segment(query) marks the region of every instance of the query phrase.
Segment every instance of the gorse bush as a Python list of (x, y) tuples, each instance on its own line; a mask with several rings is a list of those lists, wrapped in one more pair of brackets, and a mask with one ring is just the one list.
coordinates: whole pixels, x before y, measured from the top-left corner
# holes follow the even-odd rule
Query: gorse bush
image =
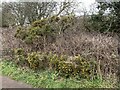
[[(27, 28), (22, 27), (18, 27), (17, 31), (16, 32), (15, 37), (20, 39), (26, 43), (26, 44), (30, 44), (33, 45), (34, 48), (35, 45), (40, 47), (38, 47), (41, 51), (42, 47), (44, 48), (42, 49), (44, 49), (47, 43), (47, 42), (52, 43), (54, 40), (55, 42), (55, 37), (59, 34), (60, 34), (66, 30), (66, 29), (70, 28), (73, 24), (73, 19), (74, 19), (73, 17), (75, 16), (64, 16), (60, 17), (56, 16), (51, 16), (53, 17), (45, 18), (47, 19), (38, 20), (34, 22), (33, 22), (31, 26)], [(43, 45), (43, 46), (40, 46), (40, 44)]]
[(59, 70), (59, 66), (60, 62), (68, 61), (67, 60), (67, 56), (63, 55), (57, 56), (59, 55), (55, 54), (49, 53), (48, 55), (50, 62), (50, 68), (54, 69), (58, 71)]
[(88, 60), (84, 58), (79, 55), (74, 57), (71, 59), (71, 60), (70, 62), (68, 58), (67, 61), (60, 62), (59, 67), (61, 69), (59, 69), (62, 74), (63, 76), (63, 74), (69, 76), (78, 76), (82, 78), (88, 78), (92, 77), (90, 78), (94, 77), (95, 74), (96, 76), (96, 71), (95, 66), (96, 68), (96, 63), (88, 61)]
[(83, 58), (79, 55), (71, 58), (71, 61), (69, 58), (71, 57), (63, 55), (59, 56), (58, 57), (55, 53), (54, 55), (52, 55), (50, 59), (50, 63), (53, 69), (54, 69), (59, 72), (60, 75), (67, 77), (72, 76), (76, 76), (78, 75), (79, 77), (86, 78), (90, 78), (91, 75), (91, 77), (94, 76), (96, 74), (95, 70), (96, 64), (95, 66), (95, 62), (91, 62)]
[(19, 38), (23, 40), (25, 39), (27, 35), (26, 32), (25, 28), (19, 26), (18, 28), (17, 26), (17, 30), (15, 36), (17, 38)]
[[(30, 54), (29, 53), (27, 59), (29, 63), (30, 67), (31, 68), (35, 69), (38, 68), (41, 61), (40, 62), (39, 55), (35, 52), (34, 52)], [(42, 63), (41, 62), (41, 64), (42, 64)]]
[(16, 50), (15, 51), (16, 56), (15, 54), (15, 58), (18, 62), (19, 60), (19, 64), (23, 64), (23, 62), (27, 62), (30, 68), (36, 70), (42, 70), (49, 69), (57, 71), (59, 74), (59, 75), (67, 77), (73, 77), (78, 76), (82, 78), (87, 78), (94, 77), (96, 68), (96, 63), (92, 62), (89, 62), (91, 61), (85, 59), (79, 55), (74, 57), (70, 57), (65, 55), (59, 55), (59, 56), (56, 54), (48, 53), (50, 54), (45, 53), (35, 52), (28, 53), (25, 57), (24, 52), (21, 48)]
[(59, 59), (58, 55), (54, 54), (54, 56), (51, 52), (48, 57), (49, 57), (50, 63), (50, 68), (54, 70), (57, 70), (58, 68), (59, 63)]
[(34, 52), (30, 53), (29, 52), (26, 60), (28, 61), (30, 68), (35, 69), (46, 69), (44, 68), (48, 67), (48, 62), (47, 55)]
[(61, 75), (67, 77), (72, 76), (74, 68), (74, 65), (71, 63), (66, 62), (62, 61), (64, 62), (59, 62), (58, 69), (58, 70), (60, 74)]
[(18, 55), (24, 55), (25, 52), (24, 51), (22, 48), (18, 48), (14, 50), (15, 54)]
[(26, 63), (26, 59), (24, 50), (20, 48), (16, 49), (15, 48), (14, 53), (15, 63), (19, 64), (20, 65), (25, 65)]

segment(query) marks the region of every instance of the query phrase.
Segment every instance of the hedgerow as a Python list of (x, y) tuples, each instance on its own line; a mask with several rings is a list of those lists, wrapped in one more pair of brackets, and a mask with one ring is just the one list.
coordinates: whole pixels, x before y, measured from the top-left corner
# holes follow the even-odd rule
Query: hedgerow
[[(49, 69), (57, 71), (59, 74), (59, 75), (67, 77), (73, 77), (78, 76), (82, 78), (89, 78), (94, 76), (96, 72), (95, 73), (96, 69), (96, 63), (92, 62), (88, 60), (87, 60), (79, 55), (74, 57), (66, 56), (67, 55), (62, 55), (58, 56), (57, 54), (48, 53), (50, 54), (45, 53), (35, 52), (28, 53), (25, 57), (24, 52), (24, 50), (20, 48), (19, 50), (19, 48), (15, 50), (15, 59), (20, 65), (27, 62), (27, 63), (31, 69), (38, 70), (42, 70)], [(71, 57), (71, 61), (70, 59)]]

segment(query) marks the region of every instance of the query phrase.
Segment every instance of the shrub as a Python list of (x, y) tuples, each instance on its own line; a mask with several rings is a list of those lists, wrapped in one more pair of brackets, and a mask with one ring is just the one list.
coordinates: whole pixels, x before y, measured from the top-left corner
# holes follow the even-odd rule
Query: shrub
[(17, 27), (17, 32), (16, 30), (15, 37), (18, 38), (19, 38), (23, 40), (26, 38), (27, 34), (26, 29), (22, 27), (18, 26), (20, 27)]
[(51, 22), (56, 22), (60, 21), (60, 17), (56, 16), (53, 16), (47, 19), (49, 19), (49, 22), (53, 23)]
[(58, 70), (59, 74), (63, 76), (68, 77), (72, 76), (74, 69), (74, 65), (73, 64), (69, 62), (62, 61), (60, 62), (59, 63)]
[(26, 59), (24, 50), (20, 48), (18, 48), (14, 50), (15, 62), (16, 63), (20, 65), (25, 65), (26, 63)]
[(45, 54), (41, 54), (34, 52), (30, 53), (29, 53), (27, 57), (27, 60), (29, 64), (30, 68), (35, 69), (46, 69), (44, 68), (48, 67), (47, 56)]
[(58, 56), (58, 55), (50, 53), (48, 56), (50, 61), (50, 68), (59, 72), (60, 75), (65, 76), (69, 76), (69, 74), (72, 74), (67, 70), (71, 68), (69, 67), (70, 65), (65, 63), (66, 60), (67, 62), (67, 56), (63, 55)]
[[(31, 26), (27, 28), (22, 27), (18, 27), (17, 31), (15, 35), (15, 37), (19, 38), (20, 39), (26, 43), (27, 44), (29, 44), (34, 47), (35, 45), (37, 46), (41, 46), (39, 45), (43, 44), (43, 50), (45, 50), (45, 47), (48, 42), (50, 43), (54, 43), (52, 42), (56, 40), (52, 40), (57, 38), (54, 38), (58, 36), (57, 35), (63, 32), (69, 28), (70, 28), (71, 25), (73, 25), (73, 16), (65, 16), (61, 17), (55, 16), (51, 16), (53, 17), (50, 17), (46, 19), (36, 20), (38, 21), (33, 22)], [(40, 49), (42, 49), (41, 47)], [(38, 50), (39, 52), (39, 49)]]
[(22, 55), (16, 55), (15, 58), (15, 63), (16, 63), (20, 65), (25, 65), (25, 61), (26, 61), (25, 57)]
[(50, 61), (50, 65), (49, 63), (51, 69), (56, 70), (58, 70), (59, 60), (58, 55), (50, 53), (48, 56)]
[(24, 39), (24, 42), (27, 44), (33, 44), (34, 40), (35, 40), (35, 36), (31, 35), (30, 35)]
[(15, 54), (18, 55), (24, 55), (24, 50), (22, 48), (18, 48), (14, 50)]
[(48, 69), (49, 67), (49, 62), (48, 55), (46, 53), (42, 53), (40, 54), (39, 52), (40, 56), (40, 60), (41, 60), (43, 65), (42, 69)]
[(79, 55), (77, 56), (75, 56), (75, 58), (74, 62), (76, 66), (76, 70), (74, 70), (74, 74), (77, 75), (78, 75), (83, 78), (88, 78), (93, 77), (91, 75), (95, 76), (94, 75), (95, 71), (93, 70), (97, 70), (95, 68), (95, 63), (92, 61), (90, 61), (84, 58)]
[(96, 65), (93, 61), (89, 61), (83, 58), (79, 55), (74, 57), (72, 57), (72, 60), (68, 60), (68, 57), (64, 55), (58, 56), (55, 54), (53, 55), (51, 55), (50, 58), (50, 64), (52, 67), (54, 69), (59, 72), (59, 74), (66, 77), (77, 76), (77, 75), (82, 78), (87, 78), (94, 77), (96, 69), (95, 67)]
[(40, 27), (40, 28), (46, 24), (47, 23), (47, 19), (41, 19), (43, 20), (38, 20), (32, 23), (32, 26), (35, 27)]
[(27, 60), (30, 66), (30, 68), (36, 69), (36, 67), (37, 69), (40, 63), (39, 55), (35, 52), (31, 52), (33, 53), (29, 53), (27, 57)]
[(73, 59), (70, 61), (68, 59), (66, 60), (63, 59), (59, 61), (58, 68), (59, 69), (57, 69), (60, 74), (61, 75), (66, 77), (70, 77), (73, 76), (71, 77), (75, 76), (73, 77), (78, 76), (81, 78), (87, 78), (94, 77), (95, 73), (94, 75), (95, 71), (94, 73), (95, 67), (94, 68), (95, 64), (95, 62), (94, 64), (91, 60), (91, 62), (85, 59), (79, 55), (71, 58)]
[(94, 77), (96, 69), (96, 62), (95, 64), (92, 60), (88, 60), (84, 58), (79, 55), (72, 57), (64, 55), (59, 55), (59, 56), (56, 54), (48, 53), (50, 54), (37, 52), (28, 53), (26, 58), (23, 50), (24, 49), (18, 48), (20, 49), (16, 49), (15, 52), (16, 61), (19, 61), (20, 63), (20, 64), (24, 62), (25, 62), (25, 59), (28, 63), (30, 68), (37, 70), (40, 69), (38, 70), (50, 69), (54, 70), (58, 72), (60, 76), (65, 76), (66, 78), (71, 77), (79, 76), (81, 78), (87, 78)]

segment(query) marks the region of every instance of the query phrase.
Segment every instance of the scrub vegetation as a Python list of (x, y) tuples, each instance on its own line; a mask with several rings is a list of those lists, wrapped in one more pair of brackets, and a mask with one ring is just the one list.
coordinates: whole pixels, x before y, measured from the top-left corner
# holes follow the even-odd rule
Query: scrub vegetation
[[(120, 19), (120, 12), (119, 14), (120, 6), (120, 2), (110, 2), (112, 3), (104, 2), (98, 2), (95, 9), (99, 9), (97, 13), (92, 13), (91, 15), (84, 13), (84, 15), (78, 16), (75, 13), (75, 6), (79, 5), (74, 2), (63, 2), (59, 3), (55, 2), (12, 2), (10, 3), (3, 3), (2, 8), (2, 24), (1, 28), (2, 36), (2, 61), (0, 62), (0, 66), (2, 66), (2, 74), (10, 77), (16, 80), (19, 80), (30, 84), (34, 87), (45, 88), (118, 88), (120, 81), (120, 29), (119, 25)], [(105, 12), (109, 9), (109, 13)]]

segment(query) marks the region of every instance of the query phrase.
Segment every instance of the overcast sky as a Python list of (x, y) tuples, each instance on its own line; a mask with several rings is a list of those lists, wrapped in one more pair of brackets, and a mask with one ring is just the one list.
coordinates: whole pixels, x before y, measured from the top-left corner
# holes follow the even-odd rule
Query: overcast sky
[[(84, 3), (86, 7), (95, 2), (95, 0), (75, 0), (73, 1), (83, 2)], [(0, 2), (4, 2), (2, 1), (7, 2), (14, 2), (18, 0), (0, 0)], [(41, 1), (43, 0), (21, 0), (19, 1)], [(57, 1), (65, 1), (63, 0), (54, 0)], [(47, 0), (48, 2), (49, 1), (51, 0)], [(46, 1), (46, 0), (44, 0), (42, 1), (45, 1)], [(69, 1), (71, 0), (67, 0)]]
[[(90, 7), (92, 7), (90, 5), (96, 2), (94, 1), (96, 0), (65, 0), (67, 1), (81, 2), (82, 2), (82, 5), (81, 3), (77, 9), (77, 11), (80, 15), (81, 10), (85, 11), (82, 9), (87, 9), (85, 10), (90, 11)], [(37, 1), (35, 2), (41, 1), (39, 2), (44, 1), (42, 2), (49, 1), (47, 2), (51, 1), (53, 0), (51, 0), (0, 0), (0, 2), (14, 2), (19, 1), (23, 2), (21, 1), (26, 2), (30, 2)], [(54, 0), (55, 1), (60, 2), (65, 1), (63, 0)]]

